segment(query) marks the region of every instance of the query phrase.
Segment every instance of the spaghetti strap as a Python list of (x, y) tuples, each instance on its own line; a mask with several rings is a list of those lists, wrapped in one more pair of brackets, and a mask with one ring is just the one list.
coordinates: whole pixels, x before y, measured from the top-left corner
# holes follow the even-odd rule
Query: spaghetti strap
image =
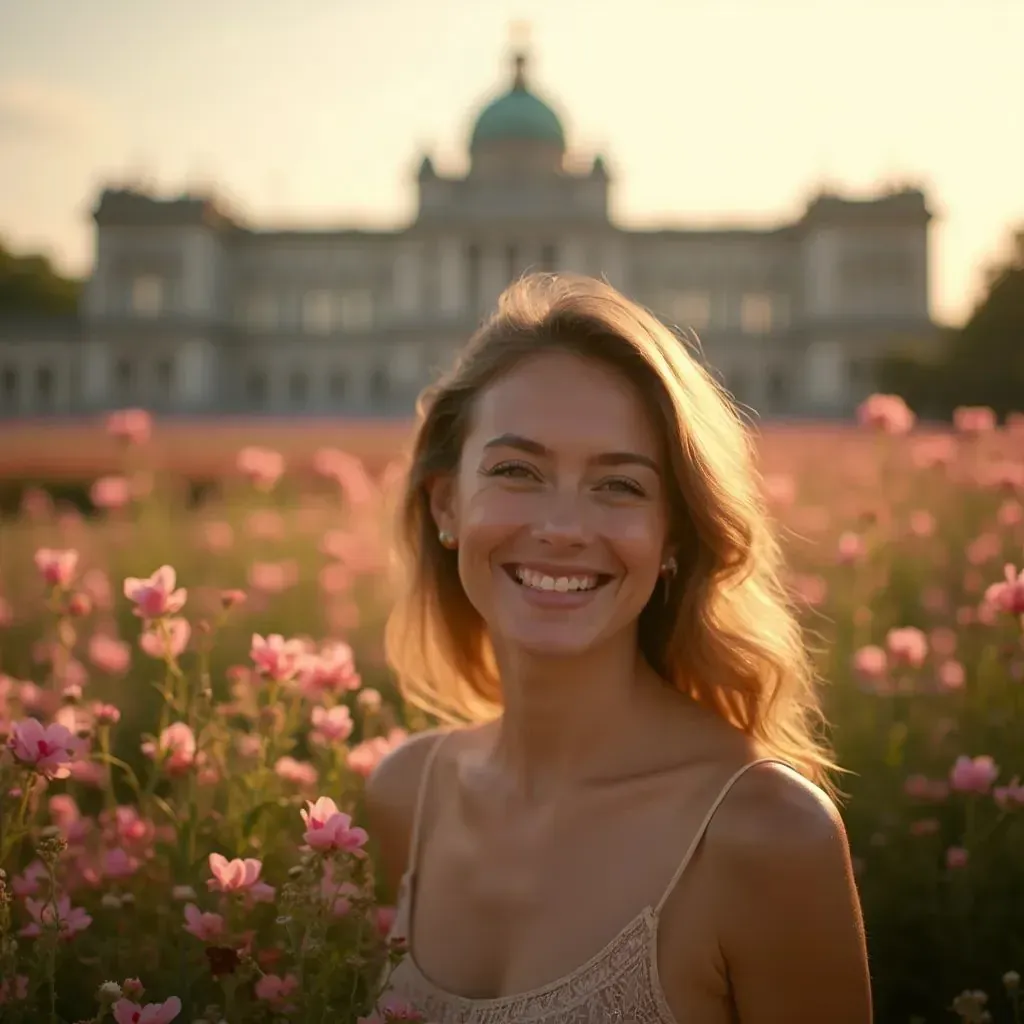
[(423, 812), (428, 791), (429, 782), (438, 753), (445, 742), (455, 730), (447, 729), (440, 734), (425, 757), (416, 799), (406, 875), (410, 876), (414, 875), (418, 864), (418, 857), (421, 838)]
[(709, 809), (692, 840), (682, 860), (657, 905), (654, 913), (659, 916), (665, 904), (675, 889), (701, 841), (715, 813), (733, 786), (744, 773), (755, 766), (766, 763), (775, 763), (792, 767), (777, 758), (766, 757), (754, 760), (742, 766), (726, 781)]

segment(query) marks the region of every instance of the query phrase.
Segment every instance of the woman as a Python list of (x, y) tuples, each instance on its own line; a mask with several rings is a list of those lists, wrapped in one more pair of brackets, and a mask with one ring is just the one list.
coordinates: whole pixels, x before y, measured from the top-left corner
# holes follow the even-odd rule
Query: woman
[(368, 785), (368, 810), (385, 871), (399, 891), (395, 930), (409, 945), (386, 990), (440, 1024), (585, 1024), (616, 1021), (658, 1024), (865, 1024), (872, 1018), (864, 934), (846, 835), (825, 776), (834, 766), (815, 731), (821, 716), (800, 632), (778, 579), (779, 553), (759, 496), (748, 438), (728, 400), (669, 330), (603, 282), (539, 275), (512, 285), (448, 376), (425, 396), (400, 513), (399, 548), (408, 576), (387, 629), (388, 656), (411, 703), (461, 726), (418, 734), (381, 763)]

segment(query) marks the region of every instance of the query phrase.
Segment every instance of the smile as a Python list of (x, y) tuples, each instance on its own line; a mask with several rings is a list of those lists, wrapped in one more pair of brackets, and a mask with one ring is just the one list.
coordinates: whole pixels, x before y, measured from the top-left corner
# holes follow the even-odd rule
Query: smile
[(612, 579), (609, 574), (595, 573), (553, 574), (534, 569), (523, 565), (507, 565), (503, 567), (508, 575), (517, 583), (527, 589), (536, 591), (560, 593), (581, 593), (595, 590)]

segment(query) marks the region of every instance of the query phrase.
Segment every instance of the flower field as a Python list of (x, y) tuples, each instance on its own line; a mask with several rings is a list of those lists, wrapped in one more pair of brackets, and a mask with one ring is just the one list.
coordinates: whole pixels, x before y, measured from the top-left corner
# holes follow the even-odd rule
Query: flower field
[[(383, 755), (426, 721), (401, 703), (382, 658), (382, 629), (390, 601), (385, 514), (408, 426), (288, 427), (265, 423), (221, 432), (184, 424), (152, 425), (144, 413), (127, 412), (75, 434), (38, 426), (6, 434), (1, 470), (21, 478), (52, 481), (88, 475), (94, 512), (86, 515), (30, 488), (0, 527), (0, 911), (0, 1018), (5, 1022), (331, 1022), (417, 1018), (409, 1007), (374, 1007), (377, 986), (401, 948), (386, 941), (391, 908), (374, 874), (373, 838), (362, 829), (362, 782)], [(865, 911), (879, 1022), (1022, 1020), (1018, 971), (1024, 971), (1024, 538), (1024, 427), (1019, 419), (997, 429), (985, 410), (960, 410), (953, 432), (920, 430), (897, 399), (877, 395), (863, 407), (860, 427), (765, 429), (759, 441), (766, 493), (784, 530), (794, 592), (818, 659), (837, 758), (849, 773), (838, 778)], [(184, 491), (185, 479), (215, 482), (196, 503)]]

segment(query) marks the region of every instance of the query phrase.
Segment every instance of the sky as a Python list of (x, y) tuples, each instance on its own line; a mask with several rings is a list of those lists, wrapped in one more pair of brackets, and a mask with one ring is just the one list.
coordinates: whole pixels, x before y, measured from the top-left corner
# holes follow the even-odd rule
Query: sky
[(1019, 126), (1024, 96), (1024, 0), (287, 0), (0, 0), (0, 237), (16, 249), (47, 252), (66, 272), (88, 273), (94, 240), (89, 215), (101, 187), (141, 181), (168, 195), (213, 185), (253, 225), (398, 226), (414, 213), (413, 173), (426, 150), (441, 170), (463, 170), (469, 129), (481, 105), (506, 86), (513, 25), (528, 24), (531, 85), (561, 113), (573, 150), (604, 154), (614, 177), (613, 215), (624, 226), (772, 225), (797, 216), (816, 191), (824, 187), (856, 197), (901, 182), (924, 186), (936, 218), (931, 239), (933, 316), (959, 323), (978, 300), (986, 268), (1008, 251), (1012, 230), (1024, 227), (1024, 139)]

